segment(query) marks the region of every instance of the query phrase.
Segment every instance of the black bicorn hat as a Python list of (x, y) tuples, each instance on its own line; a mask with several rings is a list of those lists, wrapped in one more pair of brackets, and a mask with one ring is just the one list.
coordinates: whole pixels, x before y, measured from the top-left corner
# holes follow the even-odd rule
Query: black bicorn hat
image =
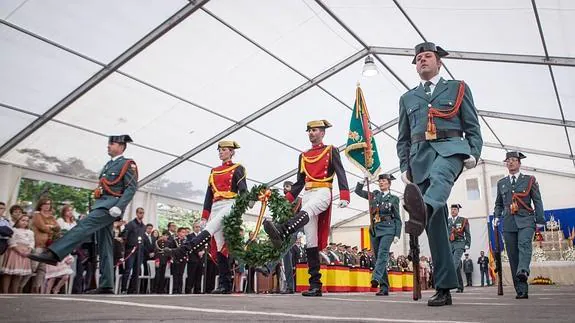
[(288, 180), (286, 181), (284, 181), (283, 186), (290, 185), (288, 186), (293, 186), (293, 182)]
[(437, 53), (439, 57), (444, 57), (449, 55), (449, 53), (440, 47), (435, 45), (433, 42), (424, 42), (415, 46), (415, 52), (414, 57), (412, 61), (412, 64), (416, 64), (416, 59), (417, 55), (423, 52), (430, 51)]
[(459, 204), (453, 204), (452, 203), (451, 208), (455, 208), (460, 209), (463, 207)]
[(526, 158), (526, 156), (522, 153), (518, 151), (508, 151), (510, 152), (506, 152), (506, 157), (504, 161), (504, 162), (508, 160), (510, 158), (514, 157), (519, 159), (520, 160), (524, 158)]
[(109, 137), (109, 143), (122, 143), (126, 144), (132, 142), (134, 142), (133, 141), (129, 135), (112, 135), (110, 136)]
[(378, 180), (385, 179), (389, 180), (390, 181), (397, 179), (391, 174), (381, 174), (378, 176)]

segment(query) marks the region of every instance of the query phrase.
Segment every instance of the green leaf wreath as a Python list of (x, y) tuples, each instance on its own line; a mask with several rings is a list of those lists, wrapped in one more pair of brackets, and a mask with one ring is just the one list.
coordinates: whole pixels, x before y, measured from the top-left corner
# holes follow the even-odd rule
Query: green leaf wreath
[[(257, 201), (260, 194), (268, 189), (264, 184), (255, 186), (249, 191), (238, 195), (232, 208), (230, 214), (224, 217), (224, 237), (231, 255), (240, 261), (250, 266), (261, 266), (270, 262), (278, 260), (290, 246), (290, 239), (285, 240), (280, 249), (274, 248), (270, 241), (266, 240), (258, 242), (254, 241), (248, 244), (247, 248), (240, 231), (243, 221), (242, 217), (248, 208), (251, 201)], [(274, 222), (281, 224), (288, 220), (293, 214), (292, 207), (285, 197), (279, 193), (277, 189), (270, 189), (271, 193), (268, 200), (268, 206)]]

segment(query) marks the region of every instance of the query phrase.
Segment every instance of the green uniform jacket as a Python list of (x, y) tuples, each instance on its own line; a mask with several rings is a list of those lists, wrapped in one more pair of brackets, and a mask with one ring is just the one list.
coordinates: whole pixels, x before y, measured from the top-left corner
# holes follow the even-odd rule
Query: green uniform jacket
[[(391, 193), (384, 195), (379, 190), (375, 190), (372, 194), (370, 209), (374, 212), (378, 212), (380, 217), (386, 216), (388, 217), (392, 217), (392, 219), (387, 221), (382, 221), (375, 224), (374, 228), (375, 232), (375, 236), (381, 236), (391, 234), (399, 238), (401, 234), (402, 222), (399, 213), (399, 198)], [(363, 189), (363, 183), (358, 183), (354, 192), (359, 196), (368, 199), (368, 192)]]
[(471, 237), (469, 225), (469, 221), (464, 217), (458, 216), (454, 222), (452, 216), (448, 220), (449, 234), (453, 233), (455, 239), (451, 242), (452, 246), (463, 249), (467, 246), (470, 247), (471, 245)]
[(455, 155), (474, 156), (477, 162), (480, 156), (483, 142), (481, 136), (477, 113), (469, 87), (466, 84), (463, 100), (458, 113), (450, 119), (434, 118), (437, 130), (455, 130), (464, 132), (464, 137), (454, 137), (429, 141), (429, 145), (434, 152), (422, 148), (428, 146), (425, 141), (412, 144), (410, 138), (414, 135), (425, 134), (427, 127), (429, 105), (441, 110), (450, 110), (454, 106), (460, 82), (455, 80), (445, 80), (441, 77), (430, 98), (426, 94), (421, 84), (402, 95), (399, 104), (399, 135), (397, 145), (397, 151), (400, 162), (400, 168), (403, 173), (408, 169), (407, 161), (409, 152), (413, 182), (418, 185), (428, 178), (430, 166), (435, 160), (436, 153), (443, 157), (449, 157)]
[(511, 232), (515, 232), (519, 229), (530, 227), (534, 228), (536, 224), (545, 224), (544, 213), (544, 208), (538, 184), (534, 176), (529, 175), (519, 174), (516, 180), (515, 192), (519, 193), (526, 192), (530, 180), (533, 176), (533, 183), (529, 194), (522, 199), (526, 205), (534, 210), (531, 212), (518, 203), (519, 207), (518, 214), (512, 215), (510, 211), (510, 206), (512, 202), (512, 191), (511, 182), (508, 175), (497, 182), (497, 195), (495, 203), (494, 216), (499, 218), (503, 216), (503, 223), (504, 231)]
[[(121, 209), (123, 214), (125, 209), (132, 199), (137, 189), (137, 182), (138, 180), (136, 164), (134, 162), (128, 169), (122, 180), (115, 185), (110, 186), (110, 189), (114, 192), (122, 194), (120, 197), (113, 196), (104, 191), (102, 196), (96, 200), (92, 208), (93, 209), (103, 208), (108, 210), (113, 207), (116, 206)], [(99, 178), (105, 178), (111, 182), (117, 179), (125, 163), (129, 162), (130, 160), (122, 156), (114, 160), (110, 160), (104, 167), (100, 174)]]

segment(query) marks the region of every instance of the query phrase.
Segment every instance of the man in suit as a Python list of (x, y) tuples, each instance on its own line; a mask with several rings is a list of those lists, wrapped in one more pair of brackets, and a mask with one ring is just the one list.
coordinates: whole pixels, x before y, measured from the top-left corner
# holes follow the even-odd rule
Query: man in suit
[(481, 280), (481, 286), (484, 287), (485, 283), (489, 286), (491, 285), (489, 275), (489, 259), (488, 257), (484, 255), (484, 251), (481, 251), (477, 263), (478, 264), (480, 268)]
[(405, 226), (406, 233), (418, 236), (426, 229), (434, 265), (434, 277), (436, 292), (428, 301), (429, 306), (452, 305), (450, 290), (458, 286), (447, 230), (448, 209), (446, 203), (454, 183), (464, 167), (469, 169), (475, 167), (480, 155), (483, 143), (478, 119), (470, 89), (463, 81), (445, 80), (438, 75), (442, 64), (441, 57), (449, 55), (446, 51), (432, 43), (426, 42), (416, 46), (413, 62), (421, 79), (420, 84), (400, 97), (397, 151), (400, 162), (401, 178), (406, 184), (404, 195), (405, 207), (411, 217)]
[[(146, 228), (143, 221), (144, 213), (144, 209), (139, 206), (136, 210), (136, 217), (131, 221), (127, 223), (120, 235), (125, 243), (125, 250), (127, 258), (125, 258), (124, 267), (124, 272), (121, 279), (121, 293), (123, 294), (127, 293), (132, 294), (136, 293), (138, 277), (140, 276), (140, 269), (144, 259), (145, 248), (143, 244), (144, 242)], [(129, 288), (127, 291), (128, 284), (129, 280)]]
[[(153, 224), (149, 223), (146, 226), (145, 233), (143, 239), (143, 261), (144, 275), (148, 276), (150, 273), (149, 269), (148, 262), (149, 261), (154, 259), (155, 239), (151, 235), (154, 228)], [(144, 280), (141, 285), (140, 290), (141, 293), (146, 293), (148, 281)]]
[(380, 190), (375, 190), (371, 193), (367, 191), (363, 190), (363, 183), (357, 183), (355, 193), (361, 197), (368, 199), (370, 204), (369, 209), (371, 213), (371, 217), (370, 236), (372, 249), (376, 256), (375, 268), (372, 277), (371, 284), (373, 288), (380, 287), (380, 289), (375, 296), (387, 296), (389, 293), (389, 282), (387, 272), (387, 267), (389, 256), (389, 250), (392, 243), (398, 243), (401, 233), (402, 224), (399, 212), (399, 198), (390, 192), (391, 181), (396, 178), (391, 174), (381, 174), (378, 178), (378, 182)]
[[(188, 294), (194, 293), (195, 294), (201, 294), (201, 281), (203, 269), (202, 257), (204, 253), (203, 249), (197, 252), (190, 252), (188, 255), (187, 273), (187, 277), (185, 285), (185, 293)], [(197, 236), (201, 231), (201, 226), (200, 222), (193, 223), (193, 232), (187, 235), (187, 240), (190, 240)]]
[(473, 263), (473, 261), (469, 258), (469, 254), (467, 253), (465, 254), (465, 258), (463, 261), (463, 269), (466, 276), (466, 286), (470, 287), (473, 286), (472, 283)]
[(503, 217), (503, 236), (513, 278), (513, 283), (517, 294), (515, 299), (528, 299), (528, 278), (530, 271), (530, 264), (532, 253), (532, 241), (536, 226), (545, 224), (543, 203), (537, 181), (534, 176), (522, 174), (520, 170), (522, 159), (526, 157), (522, 152), (512, 151), (506, 153), (505, 163), (510, 174), (497, 182), (497, 195), (495, 203), (493, 225), (497, 226)]
[(451, 216), (448, 221), (449, 233), (449, 238), (451, 245), (451, 249), (453, 258), (453, 262), (457, 273), (458, 287), (457, 292), (460, 293), (464, 290), (461, 272), (461, 258), (464, 252), (470, 248), (471, 242), (471, 238), (468, 219), (459, 215), (459, 211), (461, 208), (461, 204), (451, 204)]
[(110, 136), (108, 142), (108, 155), (112, 158), (104, 167), (99, 176), (99, 186), (94, 192), (95, 202), (91, 211), (85, 219), (79, 221), (77, 225), (69, 231), (61, 238), (57, 240), (43, 252), (39, 254), (32, 253), (28, 256), (31, 260), (46, 263), (54, 266), (77, 247), (90, 235), (96, 232), (99, 250), (101, 276), (98, 289), (93, 290), (92, 293), (105, 294), (113, 294), (114, 278), (113, 245), (113, 223), (122, 217), (126, 207), (132, 199), (137, 189), (138, 173), (136, 163), (131, 159), (125, 158), (123, 154), (127, 146), (132, 140), (127, 134), (117, 136)]
[[(173, 294), (181, 294), (183, 290), (183, 276), (188, 259), (188, 255), (174, 254), (172, 257), (172, 261), (170, 271), (173, 277)], [(179, 248), (186, 240), (186, 229), (180, 226), (177, 230), (176, 237), (170, 240), (170, 248), (175, 249)]]
[(303, 228), (306, 236), (309, 280), (310, 290), (302, 292), (302, 296), (311, 296), (315, 297), (322, 296), (319, 251), (325, 247), (329, 237), (332, 200), (332, 189), (334, 177), (337, 176), (340, 194), (339, 207), (346, 207), (349, 203), (349, 192), (345, 170), (344, 170), (337, 147), (322, 144), (326, 129), (332, 125), (326, 120), (315, 120), (307, 123), (306, 130), (312, 147), (299, 155), (297, 181), (292, 186), (291, 191), (286, 193), (286, 197), (291, 203), (305, 189), (302, 199), (302, 206), (300, 211), (282, 225), (277, 225), (268, 220), (264, 220), (263, 226), (271, 241), (276, 248), (280, 248), (284, 240), (288, 239), (291, 235)]

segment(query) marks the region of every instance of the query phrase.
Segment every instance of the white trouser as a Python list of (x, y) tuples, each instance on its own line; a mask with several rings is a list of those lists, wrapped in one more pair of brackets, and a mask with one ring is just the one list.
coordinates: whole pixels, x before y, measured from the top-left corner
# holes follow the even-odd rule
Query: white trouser
[(302, 206), (301, 210), (306, 212), (309, 216), (309, 222), (304, 227), (304, 231), (306, 239), (306, 248), (313, 248), (318, 246), (318, 215), (327, 210), (330, 206), (332, 197), (330, 188), (317, 188), (305, 191), (302, 197)]
[(217, 251), (221, 251), (224, 245), (223, 221), (225, 216), (229, 214), (234, 203), (235, 199), (226, 199), (224, 200), (220, 200), (213, 203), (210, 215), (206, 224), (205, 228), (216, 241)]

